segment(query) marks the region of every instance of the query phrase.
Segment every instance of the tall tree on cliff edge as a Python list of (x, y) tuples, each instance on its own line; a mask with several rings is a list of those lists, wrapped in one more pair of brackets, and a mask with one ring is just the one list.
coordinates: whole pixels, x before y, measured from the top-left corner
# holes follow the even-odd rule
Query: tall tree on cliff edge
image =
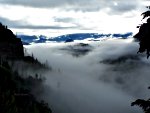
[[(147, 21), (148, 22), (144, 23), (140, 26), (138, 26), (139, 28), (139, 32), (133, 37), (139, 41), (139, 43), (140, 47), (138, 52), (142, 53), (145, 52), (146, 52), (147, 56), (148, 59), (150, 55), (150, 6), (147, 6), (148, 10), (149, 11), (147, 11), (143, 13), (142, 12), (143, 19), (146, 19)], [(136, 106), (134, 105), (141, 107), (144, 113), (150, 113), (150, 99), (146, 100), (142, 99), (137, 99), (136, 101), (131, 103), (131, 106)], [(150, 90), (150, 87), (149, 88)]]
[(138, 26), (139, 30), (139, 31), (134, 37), (135, 39), (139, 41), (139, 45), (140, 45), (138, 53), (141, 53), (146, 52), (147, 56), (148, 59), (150, 55), (150, 6), (147, 6), (148, 10), (149, 11), (143, 12), (141, 15), (144, 17), (142, 18), (147, 20), (145, 24), (144, 22), (141, 26)]

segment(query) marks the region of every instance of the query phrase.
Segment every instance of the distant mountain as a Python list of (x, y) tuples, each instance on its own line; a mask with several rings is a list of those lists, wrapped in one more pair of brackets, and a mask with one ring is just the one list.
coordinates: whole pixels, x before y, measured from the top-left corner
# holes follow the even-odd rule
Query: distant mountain
[(37, 36), (33, 35), (34, 36), (22, 35), (17, 35), (17, 37), (21, 39), (23, 42), (28, 43), (34, 42), (38, 39)]
[(129, 33), (121, 34), (106, 34), (90, 33), (79, 33), (71, 34), (63, 35), (55, 37), (47, 37), (42, 35), (38, 36), (32, 35), (34, 36), (22, 35), (17, 35), (17, 37), (21, 39), (24, 43), (44, 43), (48, 41), (61, 42), (73, 42), (75, 40), (82, 40), (89, 39), (89, 41), (99, 41), (98, 39), (102, 38), (106, 37), (105, 38), (109, 37), (114, 38), (121, 38), (125, 39), (133, 35), (133, 33), (131, 32), (127, 32)]

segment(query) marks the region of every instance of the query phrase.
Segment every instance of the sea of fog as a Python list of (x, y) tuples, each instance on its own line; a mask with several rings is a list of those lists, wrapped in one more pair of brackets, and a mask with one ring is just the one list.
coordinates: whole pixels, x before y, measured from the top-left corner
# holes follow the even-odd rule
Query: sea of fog
[(54, 113), (142, 113), (142, 110), (138, 107), (131, 107), (131, 102), (135, 101), (136, 99), (141, 98), (146, 99), (150, 97), (150, 91), (147, 89), (150, 84), (150, 59), (146, 59), (146, 55), (142, 54), (137, 54), (138, 48), (139, 47), (138, 42), (135, 42), (130, 39), (110, 39), (96, 42), (88, 41), (65, 43), (54, 43), (36, 44), (25, 46), (26, 49), (29, 54), (33, 54), (42, 62), (46, 62), (53, 69), (43, 73), (44, 78), (45, 76), (44, 88), (42, 93), (36, 94), (36, 97), (42, 99), (48, 103)]

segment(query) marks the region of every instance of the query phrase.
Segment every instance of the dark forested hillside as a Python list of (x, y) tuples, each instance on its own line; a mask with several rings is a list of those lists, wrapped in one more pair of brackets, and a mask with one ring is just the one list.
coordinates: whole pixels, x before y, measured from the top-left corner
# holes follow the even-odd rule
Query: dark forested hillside
[(23, 45), (20, 39), (18, 38), (16, 38), (16, 37), (11, 30), (8, 29), (7, 26), (5, 26), (0, 23), (0, 56), (3, 57), (9, 57), (13, 58), (11, 57), (16, 58), (22, 57), (24, 56)]
[(42, 84), (42, 79), (37, 77), (29, 76), (25, 78), (21, 78), (23, 77), (23, 75), (19, 75), (18, 70), (16, 70), (14, 71), (10, 64), (11, 61), (20, 60), (22, 61), (30, 64), (31, 63), (37, 65), (41, 65), (41, 67), (44, 66), (39, 63), (37, 59), (36, 60), (31, 56), (24, 56), (24, 52), (23, 45), (20, 39), (16, 38), (16, 37), (11, 30), (10, 30), (5, 26), (1, 24), (0, 25), (0, 113), (51, 113), (51, 110), (45, 102), (43, 101), (40, 102), (36, 100), (36, 98), (31, 94), (33, 86)]

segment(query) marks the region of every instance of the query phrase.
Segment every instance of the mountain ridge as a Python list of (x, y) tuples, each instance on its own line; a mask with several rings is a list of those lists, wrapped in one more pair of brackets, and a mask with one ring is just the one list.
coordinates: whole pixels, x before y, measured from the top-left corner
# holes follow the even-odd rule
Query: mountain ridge
[(78, 33), (70, 34), (62, 35), (54, 37), (47, 37), (43, 35), (38, 36), (34, 35), (17, 35), (17, 37), (21, 39), (24, 43), (27, 43), (24, 45), (27, 45), (31, 43), (46, 43), (47, 41), (56, 42), (71, 42), (77, 40), (82, 40), (89, 39), (90, 42), (91, 38), (94, 42), (94, 40), (98, 40), (98, 39), (106, 37), (117, 38), (121, 38), (125, 39), (133, 35), (133, 33), (132, 32), (128, 32), (128, 33), (121, 34), (117, 33), (113, 34), (107, 34), (91, 33)]

